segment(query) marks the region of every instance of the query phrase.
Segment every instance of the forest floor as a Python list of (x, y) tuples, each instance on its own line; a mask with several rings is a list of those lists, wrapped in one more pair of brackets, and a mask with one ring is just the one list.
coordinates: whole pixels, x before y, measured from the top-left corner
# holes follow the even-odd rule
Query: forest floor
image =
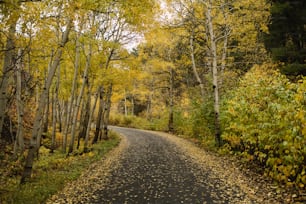
[(23, 204), (21, 203), (29, 204), (43, 203), (53, 194), (64, 188), (65, 184), (77, 179), (90, 166), (103, 158), (106, 154), (120, 143), (120, 137), (112, 132), (110, 132), (108, 141), (99, 141), (98, 143), (91, 146), (91, 151), (87, 153), (83, 153), (83, 143), (81, 140), (81, 145), (79, 149), (74, 151), (74, 153), (67, 157), (67, 154), (64, 154), (61, 149), (57, 149), (52, 153), (44, 146), (41, 147), (39, 151), (39, 158), (35, 160), (31, 179), (24, 184), (20, 185), (20, 180), (23, 169), (24, 161), (24, 156), (17, 157), (17, 161), (13, 156), (12, 149), (12, 145), (3, 143), (0, 144), (1, 151), (0, 154), (0, 204)]
[(165, 133), (113, 127), (112, 129), (121, 134), (122, 138), (120, 145), (109, 153), (106, 158), (92, 165), (77, 181), (69, 183), (63, 190), (49, 199), (46, 203), (304, 203), (301, 196), (278, 187), (269, 181), (262, 178), (260, 174), (256, 174), (254, 171), (245, 169), (242, 171), (238, 162), (227, 157), (221, 157), (206, 151), (198, 147), (193, 143), (184, 139)]

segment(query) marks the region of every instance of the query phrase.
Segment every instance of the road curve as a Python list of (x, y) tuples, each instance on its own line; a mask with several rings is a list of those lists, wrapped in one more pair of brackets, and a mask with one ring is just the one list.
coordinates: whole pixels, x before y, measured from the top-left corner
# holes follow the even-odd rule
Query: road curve
[(132, 129), (113, 127), (112, 129), (120, 134), (127, 139), (128, 146), (122, 154), (119, 161), (119, 165), (110, 174), (109, 184), (102, 189), (96, 191), (94, 198), (90, 200), (90, 203), (152, 203), (156, 204), (171, 203), (252, 203), (238, 187), (228, 186), (224, 183), (208, 169), (205, 170), (194, 162), (186, 155), (173, 143), (162, 137), (151, 132)]
[(125, 128), (117, 127), (111, 127), (112, 130), (117, 132), (122, 136), (122, 140), (119, 146), (110, 152), (105, 158), (91, 166), (77, 181), (67, 184), (64, 190), (53, 196), (45, 203), (88, 203), (105, 204), (107, 203), (122, 204), (126, 203), (131, 204), (164, 204), (169, 203), (173, 204), (182, 203), (194, 204), (203, 203), (232, 203), (236, 204), (259, 203), (274, 203), (265, 201), (263, 194), (260, 201), (253, 190), (245, 181), (237, 169), (230, 167), (228, 169), (213, 157), (186, 140), (164, 133)]

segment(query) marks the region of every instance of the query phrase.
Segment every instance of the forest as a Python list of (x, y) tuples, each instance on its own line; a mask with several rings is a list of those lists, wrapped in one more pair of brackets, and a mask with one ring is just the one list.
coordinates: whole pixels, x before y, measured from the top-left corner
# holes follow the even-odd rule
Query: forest
[(194, 140), (205, 148), (224, 154), (232, 154), (242, 158), (243, 162), (257, 164), (267, 176), (279, 183), (298, 190), (304, 189), (306, 184), (306, 77), (306, 2), (302, 0), (164, 0), (21, 0), (0, 0), (0, 67), (0, 151), (1, 185), (9, 182), (8, 177), (17, 177), (21, 184), (28, 183), (35, 172), (35, 165), (43, 151), (68, 158), (92, 152), (97, 143), (106, 143), (113, 140), (112, 133), (108, 131), (108, 126), (113, 125), (163, 131)]

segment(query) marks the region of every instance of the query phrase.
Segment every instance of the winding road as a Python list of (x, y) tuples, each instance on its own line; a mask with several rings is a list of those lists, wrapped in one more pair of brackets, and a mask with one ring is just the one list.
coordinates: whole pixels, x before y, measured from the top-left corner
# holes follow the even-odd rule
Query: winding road
[[(155, 204), (167, 203), (227, 203), (231, 201), (244, 199), (238, 189), (220, 188), (225, 185), (216, 178), (212, 179), (209, 174), (209, 170), (203, 172), (200, 167), (190, 162), (191, 161), (186, 155), (182, 154), (175, 144), (153, 133), (133, 129), (119, 128), (113, 128), (114, 130), (127, 138), (129, 144), (124, 154), (122, 155), (119, 167), (111, 173), (110, 185), (102, 191), (97, 191), (98, 199), (91, 201), (94, 203), (157, 203)], [(232, 196), (228, 197), (229, 191)]]
[(118, 133), (122, 136), (123, 140), (119, 151), (111, 153), (109, 161), (103, 161), (89, 169), (78, 183), (74, 183), (69, 186), (61, 193), (52, 198), (48, 203), (110, 203), (121, 204), (125, 203), (138, 204), (136, 203), (144, 204), (148, 203), (157, 204), (172, 203), (170, 204), (183, 203), (195, 204), (200, 203), (258, 203), (257, 201), (249, 197), (246, 190), (241, 188), (234, 179), (228, 181), (226, 174), (222, 175), (222, 171), (226, 172), (226, 169), (221, 169), (221, 173), (213, 170), (213, 161), (209, 161), (206, 157), (202, 159), (202, 152), (195, 146), (187, 142), (186, 144), (176, 137), (163, 133), (116, 127), (111, 127), (112, 130)]

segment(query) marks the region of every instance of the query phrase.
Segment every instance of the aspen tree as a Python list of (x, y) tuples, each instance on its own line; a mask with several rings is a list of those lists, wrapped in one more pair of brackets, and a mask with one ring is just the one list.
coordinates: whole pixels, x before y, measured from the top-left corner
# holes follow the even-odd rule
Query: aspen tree
[(221, 136), (220, 117), (220, 106), (219, 102), (220, 98), (219, 92), (218, 75), (218, 64), (217, 59), (218, 61), (217, 48), (217, 44), (215, 32), (212, 20), (212, 1), (208, 0), (207, 5), (206, 15), (208, 27), (209, 36), (212, 62), (212, 71), (213, 83), (214, 99), (215, 129), (215, 137), (217, 145), (220, 146), (221, 144)]
[(25, 183), (27, 179), (31, 177), (33, 163), (34, 161), (35, 154), (40, 144), (37, 144), (37, 140), (39, 131), (41, 129), (40, 125), (43, 118), (43, 113), (46, 103), (45, 99), (48, 94), (50, 87), (52, 83), (52, 80), (54, 76), (61, 59), (64, 47), (68, 41), (69, 34), (72, 26), (72, 19), (68, 18), (66, 26), (66, 30), (64, 32), (62, 36), (62, 39), (58, 47), (57, 53), (56, 53), (48, 74), (47, 80), (44, 88), (42, 93), (41, 94), (39, 100), (39, 105), (37, 108), (34, 121), (32, 135), (30, 142), (28, 153), (26, 158), (26, 162), (24, 168), (20, 183)]
[(21, 49), (19, 49), (18, 52), (16, 68), (16, 74), (15, 72), (16, 78), (16, 97), (17, 115), (17, 119), (18, 123), (17, 130), (14, 147), (14, 154), (16, 155), (18, 151), (23, 152), (24, 150), (24, 138), (23, 134), (24, 134), (23, 122), (24, 110), (24, 106), (21, 94), (22, 94), (21, 76), (22, 68), (22, 58), (23, 58)]
[(18, 14), (19, 6), (18, 4), (18, 8), (13, 9), (10, 14), (9, 19), (10, 24), (9, 27), (6, 41), (6, 45), (4, 55), (4, 59), (2, 71), (1, 75), (0, 94), (0, 134), (2, 134), (3, 126), (6, 113), (7, 102), (8, 100), (8, 95), (7, 91), (9, 84), (12, 79), (12, 72), (14, 65), (15, 45), (15, 35), (17, 22), (19, 18), (19, 12)]
[(94, 137), (92, 141), (92, 144), (98, 143), (97, 142), (99, 138), (100, 130), (101, 130), (100, 127), (102, 122), (101, 121), (103, 117), (102, 117), (104, 106), (104, 99), (103, 99), (105, 91), (104, 93), (104, 88), (105, 87), (101, 86), (100, 85), (98, 95), (100, 96), (98, 98), (99, 102), (99, 106), (97, 118), (96, 123), (96, 125)]
[(113, 84), (111, 83), (108, 88), (106, 96), (106, 103), (104, 112), (103, 117), (103, 125), (102, 123), (103, 131), (99, 134), (101, 134), (100, 137), (101, 139), (106, 140), (108, 139), (108, 129), (109, 119), (111, 107), (111, 99), (113, 88)]
[(84, 147), (83, 151), (84, 153), (88, 152), (88, 147), (89, 135), (91, 128), (92, 121), (95, 109), (96, 109), (96, 105), (98, 100), (99, 92), (99, 90), (97, 90), (95, 94), (93, 107), (92, 108), (90, 111), (90, 113), (87, 126), (86, 133), (84, 141)]
[(51, 152), (52, 154), (55, 149), (56, 143), (56, 139), (57, 121), (58, 115), (60, 115), (60, 112), (57, 111), (57, 108), (59, 103), (58, 94), (60, 86), (60, 64), (57, 71), (57, 77), (56, 82), (53, 93), (52, 100), (52, 127), (51, 144)]
[(70, 122), (72, 118), (73, 112), (73, 106), (75, 98), (75, 94), (77, 86), (77, 80), (79, 67), (80, 61), (79, 63), (80, 55), (80, 49), (79, 34), (77, 34), (75, 43), (76, 45), (75, 50), (74, 73), (72, 82), (72, 86), (70, 95), (70, 99), (67, 106), (68, 108), (66, 115), (66, 119), (64, 133), (62, 150), (64, 153), (66, 152), (67, 144), (68, 137), (69, 127), (71, 124)]
[(87, 130), (87, 126), (89, 118), (91, 107), (91, 91), (92, 87), (89, 83), (89, 78), (86, 83), (87, 92), (86, 93), (86, 98), (83, 104), (80, 120), (79, 126), (79, 130), (77, 144), (77, 149), (79, 149), (80, 145), (80, 141), (83, 137), (85, 139), (86, 134)]
[(72, 123), (71, 136), (69, 145), (68, 154), (72, 153), (74, 146), (76, 130), (77, 122), (77, 118), (79, 111), (80, 105), (83, 97), (84, 91), (88, 78), (88, 74), (91, 64), (92, 46), (93, 45), (89, 45), (89, 54), (86, 60), (85, 71), (84, 69), (82, 84), (80, 91), (77, 98), (76, 102), (74, 106), (73, 116), (72, 119)]

